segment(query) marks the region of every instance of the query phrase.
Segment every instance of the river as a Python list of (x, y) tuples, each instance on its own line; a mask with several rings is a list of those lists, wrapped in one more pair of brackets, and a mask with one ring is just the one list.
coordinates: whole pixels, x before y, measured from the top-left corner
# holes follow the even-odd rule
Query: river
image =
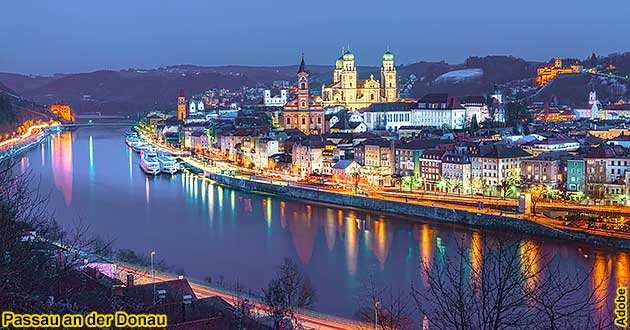
[[(36, 175), (41, 194), (51, 193), (50, 207), (62, 225), (69, 229), (79, 220), (90, 226), (90, 231), (104, 238), (114, 239), (115, 247), (130, 249), (146, 256), (151, 249), (173, 269), (200, 280), (210, 276), (215, 284), (222, 277), (227, 282), (237, 281), (254, 290), (262, 288), (272, 277), (283, 258), (288, 257), (298, 262), (311, 279), (319, 297), (314, 310), (344, 317), (352, 317), (356, 309), (357, 299), (368, 277), (373, 277), (379, 282), (408, 292), (411, 284), (425, 281), (419, 269), (421, 260), (432, 260), (436, 254), (454, 253), (458, 242), (483, 241), (487, 236), (499, 234), (416, 219), (412, 222), (405, 218), (295, 200), (274, 196), (249, 193), (214, 185), (208, 181), (187, 174), (147, 176), (139, 169), (139, 157), (124, 144), (124, 128), (105, 128), (91, 127), (53, 134), (40, 145), (24, 154), (18, 166)], [(539, 247), (542, 252), (560, 255), (567, 270), (583, 267), (586, 258), (594, 262), (593, 283), (602, 282), (611, 293), (617, 285), (630, 285), (628, 273), (630, 253), (596, 248), (577, 243), (543, 239)]]

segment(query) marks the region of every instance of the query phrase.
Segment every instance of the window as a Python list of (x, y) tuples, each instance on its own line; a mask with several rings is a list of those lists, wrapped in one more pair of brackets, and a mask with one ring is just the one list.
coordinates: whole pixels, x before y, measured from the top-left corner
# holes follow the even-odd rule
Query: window
[(305, 125), (306, 124), (305, 119), (303, 116), (301, 121), (302, 123), (302, 125)]
[(286, 124), (289, 125), (290, 125), (290, 118), (287, 118), (286, 120)]

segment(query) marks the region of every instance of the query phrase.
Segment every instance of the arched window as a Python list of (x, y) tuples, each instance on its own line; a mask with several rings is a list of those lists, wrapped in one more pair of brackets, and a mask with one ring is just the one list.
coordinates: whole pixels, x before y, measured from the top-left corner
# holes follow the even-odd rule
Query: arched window
[(306, 106), (306, 103), (303, 99), (301, 102), (301, 106), (304, 107)]
[(305, 89), (305, 83), (302, 82), (300, 85), (300, 89)]
[(302, 117), (302, 125), (305, 125), (306, 124), (305, 117)]
[(289, 125), (290, 125), (290, 118), (287, 118), (286, 120), (286, 124)]

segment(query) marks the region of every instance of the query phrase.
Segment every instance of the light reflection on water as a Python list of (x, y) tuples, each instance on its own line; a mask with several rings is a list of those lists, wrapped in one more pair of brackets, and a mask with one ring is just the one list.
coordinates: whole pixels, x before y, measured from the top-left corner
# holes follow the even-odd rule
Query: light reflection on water
[[(124, 129), (83, 128), (76, 131), (51, 135), (38, 153), (36, 148), (25, 155), (20, 165), (42, 175), (40, 192), (52, 191), (51, 205), (61, 223), (70, 227), (79, 216), (85, 218), (94, 232), (102, 236), (115, 238), (116, 247), (129, 248), (145, 254), (153, 249), (175, 269), (184, 269), (188, 275), (200, 279), (209, 276), (217, 280), (222, 274), (228, 282), (238, 280), (252, 289), (260, 289), (271, 278), (281, 260), (286, 257), (299, 261), (310, 276), (319, 294), (318, 310), (344, 316), (352, 316), (362, 281), (371, 274), (379, 281), (405, 290), (413, 281), (427, 287), (428, 279), (419, 269), (421, 261), (428, 263), (434, 271), (441, 269), (447, 254), (456, 252), (458, 242), (470, 247), (471, 274), (482, 268), (483, 258), (481, 254), (484, 238), (493, 233), (431, 223), (409, 222), (391, 216), (265, 195), (251, 194), (215, 185), (194, 175), (184, 174), (147, 177), (139, 170), (139, 157), (124, 144)], [(590, 248), (584, 245), (545, 239), (541, 245), (526, 240), (527, 250), (562, 256), (567, 270), (581, 269), (592, 261), (595, 266), (591, 282), (601, 296), (614, 290), (616, 286), (629, 284), (629, 253)], [(602, 302), (602, 310), (612, 305), (608, 302)], [(472, 282), (481, 280), (471, 275)]]

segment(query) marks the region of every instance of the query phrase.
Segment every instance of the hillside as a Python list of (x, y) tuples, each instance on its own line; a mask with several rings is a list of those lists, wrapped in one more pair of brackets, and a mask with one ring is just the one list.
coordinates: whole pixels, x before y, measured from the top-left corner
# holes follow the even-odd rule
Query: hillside
[[(180, 87), (185, 89), (187, 95), (195, 94), (214, 88), (225, 88), (233, 90), (243, 87), (268, 86), (275, 80), (294, 80), (297, 69), (297, 65), (272, 67), (232, 66), (206, 67), (191, 65), (178, 65), (149, 70), (133, 69), (117, 71), (104, 70), (86, 73), (56, 75), (52, 77), (30, 76), (8, 73), (0, 73), (0, 79), (7, 87), (26, 97), (43, 104), (49, 104), (57, 102), (65, 102), (70, 104), (76, 112), (86, 112), (97, 111), (113, 113), (136, 112), (171, 106), (175, 104), (176, 94)], [(308, 69), (315, 75), (331, 69), (327, 66), (309, 66)]]
[(469, 57), (462, 65), (450, 65), (443, 62), (439, 63), (424, 63), (418, 66), (417, 72), (413, 72), (419, 79), (414, 85), (411, 92), (414, 97), (419, 97), (427, 93), (444, 92), (461, 95), (485, 94), (491, 91), (495, 84), (501, 84), (515, 80), (532, 79), (536, 74), (536, 69), (540, 64), (509, 56), (488, 56), (484, 57)]
[(557, 100), (560, 104), (579, 105), (583, 105), (587, 103), (588, 99), (588, 93), (593, 90), (596, 91), (599, 100), (605, 103), (610, 102), (614, 102), (621, 98), (630, 96), (630, 90), (629, 86), (615, 79), (583, 73), (578, 74), (562, 75), (557, 77), (537, 92), (531, 99), (535, 101), (542, 101)]
[[(238, 89), (242, 87), (270, 86), (274, 80), (294, 81), (298, 65), (282, 66), (240, 66), (236, 65), (220, 66), (175, 65), (153, 69), (130, 69), (117, 71), (105, 70), (86, 73), (60, 74), (49, 77), (24, 75), (9, 73), (0, 73), (0, 88), (42, 104), (61, 102), (69, 103), (76, 112), (130, 113), (156, 109), (172, 108), (175, 104), (176, 92), (183, 87), (187, 95), (196, 94), (214, 88)], [(444, 62), (420, 62), (398, 66), (399, 85), (402, 97), (420, 97), (428, 93), (445, 92), (457, 95), (485, 94), (491, 91), (494, 85), (534, 86), (532, 82), (541, 63), (528, 61), (510, 56), (488, 56), (484, 57), (469, 57), (463, 64), (451, 64)], [(536, 95), (535, 100), (557, 96), (559, 101), (569, 103), (582, 101), (591, 85), (604, 97), (616, 97), (628, 95), (624, 85), (609, 80), (592, 77), (580, 79), (567, 76), (552, 83)], [(587, 58), (584, 63), (592, 62), (600, 66), (612, 64), (617, 66), (616, 73), (630, 70), (630, 53)], [(311, 88), (316, 93), (322, 84), (330, 83), (334, 65), (306, 65), (311, 74)], [(376, 66), (361, 66), (357, 68), (360, 79), (367, 79), (371, 75), (380, 79), (380, 68)]]
[(51, 119), (51, 115), (49, 113), (47, 108), (20, 97), (16, 93), (0, 83), (0, 141), (4, 138), (6, 134), (11, 134), (23, 123), (28, 120), (38, 121), (37, 120), (47, 121)]

